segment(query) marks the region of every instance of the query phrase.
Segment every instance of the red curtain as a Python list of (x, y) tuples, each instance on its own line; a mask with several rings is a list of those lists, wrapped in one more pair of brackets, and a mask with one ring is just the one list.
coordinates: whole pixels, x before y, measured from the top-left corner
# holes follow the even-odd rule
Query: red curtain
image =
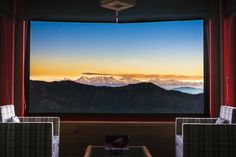
[(24, 115), (25, 100), (24, 81), (24, 72), (25, 58), (26, 36), (26, 23), (24, 19), (24, 0), (15, 0), (16, 9), (15, 10), (15, 60), (14, 65), (15, 63), (14, 71), (15, 69), (14, 76), (14, 98), (15, 110), (17, 115), (22, 116)]
[(24, 0), (13, 0), (8, 2), (12, 5), (12, 13), (11, 17), (0, 17), (0, 105), (13, 104), (15, 105), (15, 110), (17, 115), (22, 116), (24, 115), (25, 96), (24, 87), (24, 67), (25, 61), (24, 57), (25, 51), (25, 42), (26, 26), (25, 22), (23, 18), (24, 12), (23, 8)]
[(215, 110), (214, 103), (215, 105), (214, 92), (214, 62), (213, 58), (214, 54), (214, 48), (213, 44), (214, 44), (212, 39), (214, 39), (214, 30), (213, 32), (214, 27), (213, 20), (210, 19), (207, 24), (207, 37), (208, 45), (207, 43), (208, 48), (209, 58), (209, 96), (210, 112), (210, 116), (213, 117), (215, 116)]
[(221, 23), (220, 18), (220, 0), (211, 0), (210, 3), (210, 10), (211, 12), (210, 17), (207, 21), (207, 45), (208, 49), (209, 65), (209, 100), (210, 116), (212, 117), (216, 117), (219, 115), (219, 111), (222, 99), (221, 100), (222, 96), (221, 91), (222, 91), (221, 86), (221, 50), (220, 27)]
[[(219, 107), (221, 105), (227, 105), (236, 107), (236, 69), (235, 71), (236, 63), (236, 17), (230, 16), (226, 13), (226, 6), (227, 1), (221, 0), (211, 0), (211, 17), (208, 22), (208, 39), (209, 61), (209, 82), (210, 90), (209, 88), (210, 104), (210, 115), (213, 117), (218, 115)], [(221, 54), (220, 58), (217, 54)], [(222, 68), (222, 71), (219, 70)]]
[(9, 17), (0, 17), (0, 105), (13, 104), (14, 98), (14, 20)]
[(223, 28), (222, 32), (223, 40), (223, 102), (225, 105), (234, 106), (236, 107), (236, 60), (236, 17), (230, 16), (223, 16)]
[[(219, 0), (221, 1), (215, 0), (211, 0), (211, 17), (208, 23), (208, 40), (209, 62), (209, 78), (210, 90), (209, 88), (210, 96), (210, 115), (213, 117), (218, 115), (220, 105), (227, 105), (236, 107), (236, 63), (235, 59), (236, 59), (236, 16), (229, 16), (226, 12), (226, 6), (227, 1)], [(222, 73), (220, 70), (222, 67)]]
[(20, 19), (16, 25), (15, 34), (16, 35), (15, 38), (16, 38), (15, 43), (15, 48), (17, 48), (17, 50), (15, 50), (15, 80), (15, 84), (14, 89), (15, 87), (14, 96), (14, 101), (16, 114), (22, 116), (24, 115), (25, 103), (25, 99), (24, 80), (25, 76), (24, 78), (25, 71), (24, 73), (25, 59), (25, 47), (26, 41), (25, 37), (26, 31), (26, 25), (24, 20), (22, 19)]

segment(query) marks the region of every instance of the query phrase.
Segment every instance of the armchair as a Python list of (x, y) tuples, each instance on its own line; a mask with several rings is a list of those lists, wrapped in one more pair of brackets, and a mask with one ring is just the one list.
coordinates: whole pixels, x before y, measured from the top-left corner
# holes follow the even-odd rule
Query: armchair
[(236, 108), (227, 106), (221, 106), (220, 115), (220, 119), (224, 119), (227, 124), (223, 122), (219, 123), (218, 118), (176, 118), (176, 140), (175, 138), (176, 144), (176, 157), (236, 157), (236, 123), (235, 125), (236, 119)]
[(0, 106), (0, 156), (9, 157), (59, 157), (59, 142), (60, 126), (60, 122), (59, 118), (55, 117), (19, 117), (20, 122), (12, 122), (12, 117), (15, 117), (14, 105), (7, 105), (3, 106)]

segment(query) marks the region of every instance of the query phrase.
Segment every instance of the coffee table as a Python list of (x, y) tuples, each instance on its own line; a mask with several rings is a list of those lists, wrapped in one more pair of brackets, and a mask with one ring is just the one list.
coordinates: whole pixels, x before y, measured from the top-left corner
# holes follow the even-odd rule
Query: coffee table
[(149, 151), (146, 146), (129, 146), (129, 150), (117, 151), (111, 151), (105, 150), (104, 146), (95, 146), (89, 145), (86, 150), (84, 157), (152, 157)]

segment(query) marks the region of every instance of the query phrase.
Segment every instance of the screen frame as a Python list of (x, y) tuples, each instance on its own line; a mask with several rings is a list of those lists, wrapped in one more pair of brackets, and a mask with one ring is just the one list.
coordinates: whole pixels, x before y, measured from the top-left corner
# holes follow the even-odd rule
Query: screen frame
[[(25, 69), (24, 73), (25, 79), (25, 99), (26, 103), (24, 112), (26, 116), (41, 116), (45, 117), (52, 116), (60, 117), (61, 120), (70, 121), (169, 121), (174, 122), (176, 117), (209, 117), (210, 113), (209, 94), (209, 57), (207, 41), (207, 21), (204, 19), (187, 19), (182, 20), (166, 20), (169, 21), (186, 21), (199, 20), (203, 20), (203, 61), (204, 67), (203, 65), (204, 73), (204, 113), (157, 113), (153, 114), (153, 113), (148, 114), (132, 113), (53, 113), (49, 112), (45, 113), (32, 113), (29, 111), (30, 87), (30, 35), (31, 37), (30, 31), (32, 21), (48, 22), (75, 22), (73, 21), (65, 21), (43, 20), (31, 20), (27, 21), (26, 49), (25, 58)], [(88, 23), (88, 22), (82, 22), (76, 21), (82, 23)], [(155, 21), (157, 22), (164, 22), (162, 21)], [(90, 23), (94, 22), (89, 22)], [(145, 23), (147, 22), (142, 22)]]

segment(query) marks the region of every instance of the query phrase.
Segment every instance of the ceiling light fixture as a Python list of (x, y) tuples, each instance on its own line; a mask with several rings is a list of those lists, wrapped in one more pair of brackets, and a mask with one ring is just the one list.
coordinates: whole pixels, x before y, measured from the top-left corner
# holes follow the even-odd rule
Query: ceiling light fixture
[(101, 7), (116, 11), (116, 23), (120, 22), (119, 21), (119, 11), (121, 11), (135, 6), (135, 0), (101, 0)]

